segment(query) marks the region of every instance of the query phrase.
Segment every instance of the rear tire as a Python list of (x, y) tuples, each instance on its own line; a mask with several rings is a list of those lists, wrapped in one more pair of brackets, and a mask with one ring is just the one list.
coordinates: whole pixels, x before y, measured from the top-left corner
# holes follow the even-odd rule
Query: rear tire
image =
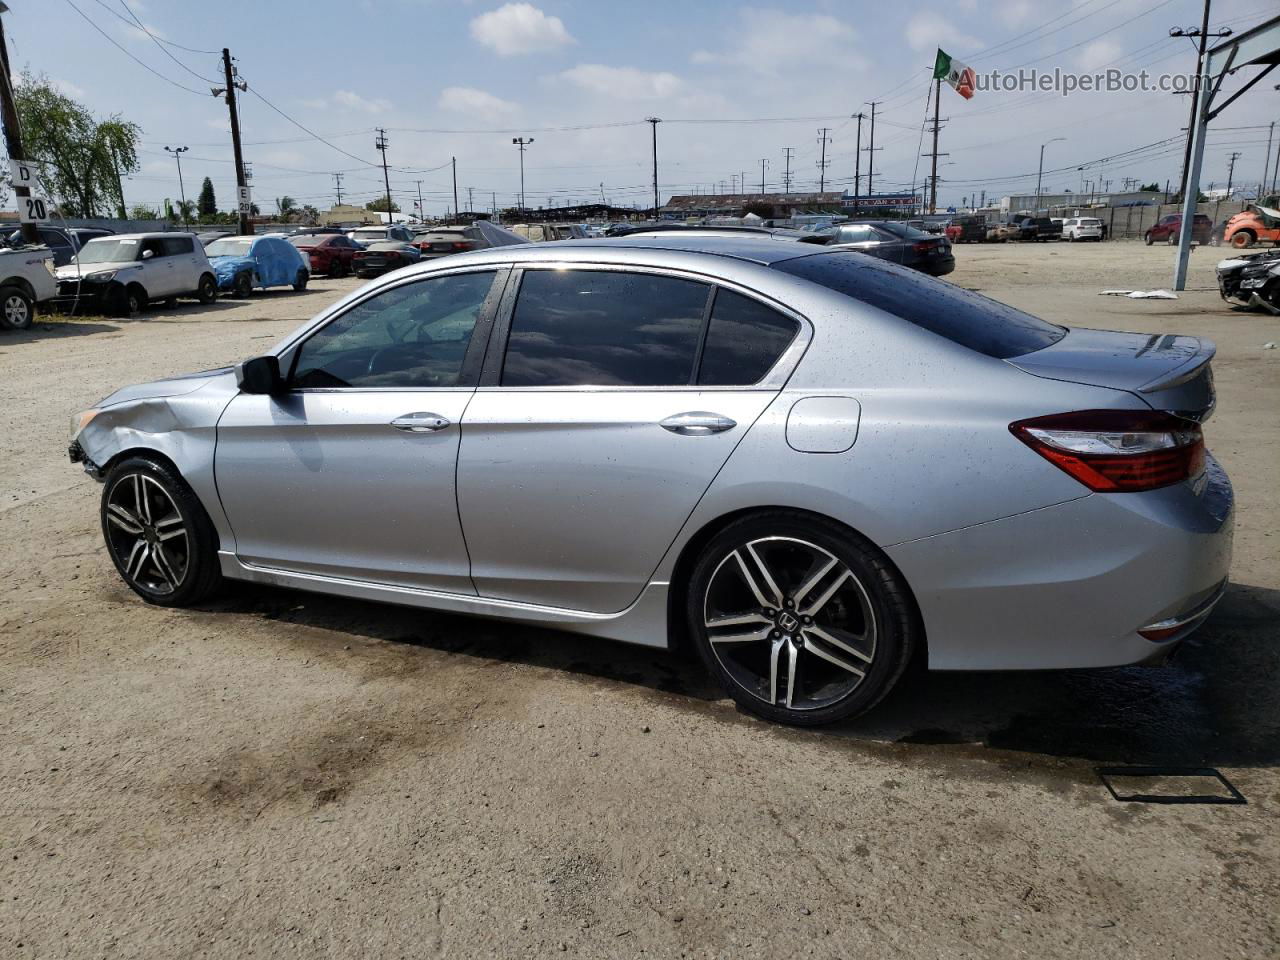
[(199, 286), (197, 290), (197, 297), (200, 303), (206, 305), (212, 304), (216, 302), (218, 293), (216, 281), (212, 274), (204, 274), (201, 278)]
[(707, 544), (692, 570), (685, 599), (687, 629), (706, 667), (743, 709), (774, 721), (800, 726), (817, 726), (852, 717), (873, 708), (898, 682), (922, 636), (915, 605), (901, 576), (870, 542), (833, 522), (790, 511), (776, 510), (751, 515), (730, 524)]
[(35, 315), (35, 300), (19, 286), (9, 285), (0, 288), (0, 327), (9, 330), (24, 330), (30, 328)]
[(217, 537), (209, 517), (193, 491), (173, 468), (156, 460), (138, 456), (125, 459), (111, 468), (104, 484), (100, 508), (101, 527), (111, 559), (128, 586), (148, 603), (172, 607), (190, 606), (208, 597), (220, 586), (222, 580), (217, 555)]

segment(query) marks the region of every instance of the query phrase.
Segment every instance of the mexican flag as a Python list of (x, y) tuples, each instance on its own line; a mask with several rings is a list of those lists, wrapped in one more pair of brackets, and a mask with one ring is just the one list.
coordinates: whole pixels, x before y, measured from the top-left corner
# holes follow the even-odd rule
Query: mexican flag
[(953, 58), (939, 48), (936, 57), (933, 78), (944, 80), (954, 88), (964, 99), (971, 99), (975, 91), (976, 85), (976, 75), (973, 68)]

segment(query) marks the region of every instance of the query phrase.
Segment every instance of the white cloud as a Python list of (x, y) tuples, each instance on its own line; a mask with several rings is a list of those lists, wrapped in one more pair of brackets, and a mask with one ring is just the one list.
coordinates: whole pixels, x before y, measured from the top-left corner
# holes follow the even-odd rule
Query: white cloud
[(774, 74), (782, 70), (793, 70), (796, 64), (779, 52), (804, 51), (800, 55), (805, 63), (863, 65), (864, 60), (850, 49), (857, 34), (849, 25), (834, 17), (826, 15), (794, 15), (779, 10), (749, 9), (743, 10), (741, 24), (735, 32), (735, 46), (723, 51), (696, 50), (690, 59), (697, 64), (726, 64), (743, 67), (761, 73)]
[(477, 115), (486, 119), (496, 119), (510, 114), (518, 109), (516, 104), (479, 89), (468, 87), (449, 87), (442, 91), (438, 100), (438, 106), (443, 109), (461, 113)]
[(558, 17), (547, 15), (530, 3), (506, 3), (498, 9), (481, 15), (473, 19), (470, 24), (471, 35), (478, 42), (491, 48), (502, 56), (508, 56), (555, 50), (576, 42)]
[(83, 100), (87, 95), (87, 91), (71, 82), (54, 78), (49, 81), (54, 89), (65, 96), (77, 100)]
[(339, 90), (334, 93), (332, 99), (334, 104), (345, 109), (375, 114), (381, 113), (390, 109), (392, 103), (382, 98), (367, 99), (351, 91)]
[(1006, 0), (999, 9), (998, 14), (1001, 21), (1010, 28), (1018, 26), (1029, 18), (1035, 9), (1030, 0)]
[(1123, 52), (1123, 46), (1118, 42), (1108, 38), (1102, 38), (1086, 45), (1080, 52), (1078, 66), (1084, 70), (1091, 70), (1110, 62), (1120, 57)]
[(682, 89), (683, 83), (679, 77), (669, 72), (648, 72), (629, 67), (614, 67), (598, 64), (583, 64), (562, 72), (559, 76), (586, 91), (622, 100), (651, 100), (667, 98), (676, 94)]
[(964, 52), (981, 46), (981, 40), (965, 34), (944, 18), (934, 13), (925, 11), (913, 15), (906, 24), (904, 35), (910, 47), (916, 51), (928, 51), (940, 47), (952, 55), (964, 58)]

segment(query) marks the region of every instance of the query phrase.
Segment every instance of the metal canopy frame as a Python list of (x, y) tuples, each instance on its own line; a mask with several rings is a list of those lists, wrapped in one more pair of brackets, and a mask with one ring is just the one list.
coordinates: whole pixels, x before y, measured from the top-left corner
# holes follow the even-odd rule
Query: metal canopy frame
[[(1182, 212), (1173, 288), (1184, 291), (1204, 152), (1209, 123), (1246, 92), (1280, 65), (1280, 15), (1208, 50), (1201, 65), (1194, 119), (1191, 127), (1192, 145)], [(1215, 108), (1213, 104), (1226, 77), (1247, 66), (1264, 67), (1238, 90)]]

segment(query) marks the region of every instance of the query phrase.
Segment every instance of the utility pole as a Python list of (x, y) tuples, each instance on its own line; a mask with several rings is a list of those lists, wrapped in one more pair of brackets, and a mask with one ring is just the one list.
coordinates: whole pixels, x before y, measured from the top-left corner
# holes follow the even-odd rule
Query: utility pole
[(646, 117), (646, 122), (650, 123), (652, 130), (652, 157), (653, 177), (654, 211), (653, 215), (655, 220), (658, 218), (659, 200), (659, 189), (656, 132), (657, 124), (661, 122), (661, 118), (655, 117)]
[(730, 174), (731, 193), (736, 194), (740, 193), (740, 190), (738, 186), (737, 174)]
[(607, 201), (605, 196), (604, 183), (600, 181), (599, 187), (600, 191), (601, 203), (603, 205), (607, 205)]
[(377, 128), (378, 136), (374, 147), (382, 153), (382, 165), (384, 173), (384, 181), (388, 226), (393, 222), (391, 193), (390, 191), (386, 152), (389, 145), (385, 135), (385, 129)]
[(1168, 32), (1170, 37), (1185, 37), (1197, 39), (1197, 50), (1196, 77), (1191, 94), (1191, 107), (1180, 185), (1181, 196), (1185, 199), (1188, 184), (1187, 179), (1190, 164), (1193, 134), (1196, 115), (1196, 106), (1200, 97), (1200, 86), (1208, 37), (1220, 38), (1231, 35), (1232, 31), (1228, 29), (1209, 34), (1209, 27), (1211, 0), (1204, 0), (1202, 24), (1199, 30), (1184, 30), (1175, 27)]
[(1267, 172), (1270, 165), (1272, 143), (1274, 132), (1275, 122), (1271, 121), (1269, 129), (1266, 157), (1264, 161), (1262, 180), (1259, 187), (1257, 200), (1261, 204), (1266, 190)]
[(185, 206), (185, 190), (181, 168), (181, 153), (189, 150), (188, 146), (182, 146), (174, 148), (166, 145), (164, 150), (173, 154), (177, 163), (177, 169), (179, 178), (180, 190), (180, 198), (182, 205), (181, 209), (183, 212), (183, 224), (186, 225)]
[(740, 172), (738, 181), (739, 185), (739, 193), (746, 194), (745, 181), (745, 172)]
[(761, 186), (760, 191), (761, 195), (764, 195), (766, 191), (766, 181), (765, 172), (767, 163), (767, 159), (763, 158), (760, 160), (761, 166)]
[[(229, 112), (238, 195), (246, 193), (247, 184), (242, 153), (241, 138), (236, 101), (236, 89), (248, 89), (242, 81), (237, 85), (232, 59), (228, 48), (223, 48), (222, 53), (225, 81), (225, 92), (214, 87), (214, 96), (224, 93)], [(246, 205), (239, 208), (238, 228), (240, 235), (250, 234), (249, 218), (251, 209)]]
[(425, 222), (425, 212), (421, 189), (422, 180), (415, 180), (418, 196), (418, 210), (419, 220)]
[(855, 174), (853, 195), (853, 210), (855, 215), (860, 205), (860, 197), (859, 193), (860, 187), (860, 169), (861, 137), (862, 121), (864, 117), (864, 113), (860, 112), (852, 116), (857, 119), (857, 128), (855, 148)]
[(454, 216), (458, 218), (459, 212), (456, 169), (456, 157), (451, 157), (453, 188), (453, 200)]
[(935, 80), (934, 101), (935, 112), (932, 124), (932, 152), (924, 155), (931, 157), (931, 188), (929, 204), (929, 214), (936, 213), (938, 180), (938, 157), (948, 155), (938, 153), (938, 137), (941, 123), (940, 116), (941, 78)]
[[(4, 33), (3, 19), (0, 15), (0, 69), (4, 75), (0, 79), (0, 111), (2, 115), (5, 139), (9, 158), (21, 161), (26, 159), (21, 137), (21, 131), (14, 99), (10, 68), (7, 50), (7, 40)], [(24, 223), (20, 225), (24, 244), (35, 245), (40, 242), (36, 223)], [(15, 183), (14, 188), (15, 195), (20, 198), (31, 196), (29, 188)]]
[(1229, 164), (1229, 171), (1226, 192), (1226, 200), (1230, 202), (1232, 195), (1232, 191), (1234, 168), (1237, 159), (1243, 155), (1238, 151), (1234, 151), (1228, 156)]
[(869, 135), (870, 143), (868, 150), (869, 155), (867, 181), (867, 189), (866, 193), (869, 198), (873, 195), (873, 185), (874, 153), (876, 150), (874, 139), (875, 128), (876, 108), (880, 102), (868, 102), (871, 108), (870, 119), (870, 131)]
[(525, 195), (524, 172), (523, 154), (527, 146), (534, 142), (534, 138), (528, 138), (518, 137), (512, 139), (512, 143), (518, 146), (520, 157), (520, 207), (522, 211), (525, 210)]
[(467, 188), (468, 196), (468, 207), (469, 213), (474, 214), (474, 188), (469, 186)]
[(342, 180), (345, 175), (339, 172), (333, 174), (335, 185), (337, 198), (336, 202), (339, 207), (342, 203)]
[(1036, 194), (1038, 208), (1039, 198), (1041, 195), (1041, 189), (1044, 153), (1045, 148), (1048, 144), (1059, 141), (1065, 141), (1066, 138), (1060, 137), (1055, 137), (1040, 146), (1039, 164), (1038, 168)]
[(826, 158), (826, 147), (828, 140), (828, 135), (830, 128), (824, 127), (818, 130), (820, 147), (820, 159), (817, 165), (819, 169), (819, 193), (823, 193), (825, 186), (825, 171), (828, 165)]
[(784, 192), (790, 193), (791, 188), (791, 182), (790, 167), (791, 159), (794, 153), (794, 148), (790, 147), (784, 147), (784, 163), (785, 165), (783, 178)]

